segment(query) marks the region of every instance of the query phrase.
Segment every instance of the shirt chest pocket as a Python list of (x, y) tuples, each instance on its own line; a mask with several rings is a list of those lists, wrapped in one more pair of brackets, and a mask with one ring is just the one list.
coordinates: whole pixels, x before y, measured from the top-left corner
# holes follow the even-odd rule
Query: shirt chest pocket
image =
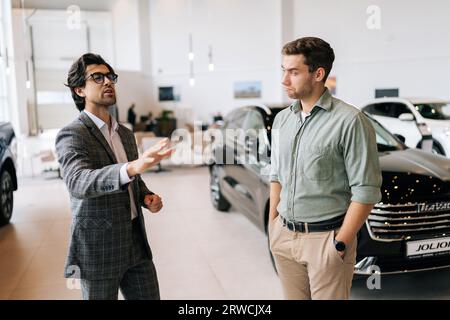
[(331, 150), (328, 146), (317, 146), (313, 147), (309, 147), (303, 150), (300, 155), (302, 170), (306, 178), (313, 181), (325, 181), (330, 179), (332, 175), (333, 171), (333, 158)]

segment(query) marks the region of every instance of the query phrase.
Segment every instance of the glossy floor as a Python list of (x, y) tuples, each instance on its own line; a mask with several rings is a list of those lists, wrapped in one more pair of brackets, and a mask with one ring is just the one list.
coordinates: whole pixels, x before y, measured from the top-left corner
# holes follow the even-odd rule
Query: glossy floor
[[(144, 179), (149, 187), (163, 197), (164, 209), (160, 214), (146, 214), (146, 223), (160, 282), (161, 295), (162, 299), (282, 299), (282, 291), (276, 275), (273, 271), (267, 249), (267, 237), (239, 212), (221, 213), (214, 210), (210, 203), (208, 187), (209, 178), (207, 167), (184, 169), (172, 169), (168, 172), (145, 174)], [(0, 228), (0, 299), (79, 299), (82, 295), (73, 283), (68, 283), (62, 276), (71, 218), (67, 191), (62, 180), (41, 178), (21, 179), (19, 191), (15, 195), (15, 205), (14, 216), (10, 225)], [(351, 299), (422, 299), (450, 299), (450, 270), (436, 271), (381, 277), (381, 290), (368, 290), (365, 279), (354, 281)]]

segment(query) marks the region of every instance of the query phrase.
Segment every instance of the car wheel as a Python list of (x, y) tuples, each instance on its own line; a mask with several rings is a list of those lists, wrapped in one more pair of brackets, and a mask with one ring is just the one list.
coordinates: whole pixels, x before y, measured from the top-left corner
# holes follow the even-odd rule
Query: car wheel
[(229, 202), (225, 198), (222, 194), (220, 188), (220, 183), (219, 168), (215, 165), (213, 165), (211, 169), (210, 176), (210, 194), (212, 203), (215, 208), (220, 211), (225, 212), (229, 210), (231, 206)]
[(11, 173), (7, 170), (2, 170), (0, 177), (0, 225), (4, 225), (9, 223), (12, 215), (13, 207), (13, 183)]
[(444, 155), (445, 157), (445, 153), (442, 150), (440, 146), (435, 142), (433, 142), (432, 151), (433, 154)]

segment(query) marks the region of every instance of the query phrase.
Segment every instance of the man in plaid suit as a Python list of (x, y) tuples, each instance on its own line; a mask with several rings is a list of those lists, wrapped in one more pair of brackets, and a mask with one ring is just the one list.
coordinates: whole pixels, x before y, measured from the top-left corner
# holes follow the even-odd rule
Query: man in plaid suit
[(117, 122), (108, 112), (108, 107), (116, 103), (115, 88), (117, 77), (112, 67), (96, 54), (85, 54), (74, 63), (69, 71), (67, 84), (80, 114), (78, 118), (59, 132), (56, 139), (56, 148), (63, 177), (70, 195), (71, 208), (73, 216), (69, 251), (65, 269), (65, 277), (81, 279), (82, 293), (83, 299), (117, 299), (119, 288), (126, 299), (159, 299), (159, 288), (156, 272), (146, 234), (142, 206), (154, 213), (160, 211), (163, 205), (160, 197), (149, 190), (139, 175), (172, 154), (173, 150), (168, 147), (168, 139), (162, 141), (139, 156), (134, 136), (132, 132)]

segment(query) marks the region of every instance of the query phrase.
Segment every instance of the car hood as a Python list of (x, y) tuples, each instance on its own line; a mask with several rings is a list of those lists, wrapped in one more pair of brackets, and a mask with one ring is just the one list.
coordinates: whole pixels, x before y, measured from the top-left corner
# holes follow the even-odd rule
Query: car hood
[(450, 128), (450, 120), (442, 120), (430, 119), (424, 118), (424, 121), (429, 127), (434, 128)]
[(405, 149), (407, 150), (388, 152), (380, 154), (380, 163), (382, 171), (389, 171), (409, 173), (421, 175), (429, 175), (446, 181), (450, 181), (450, 159), (424, 151), (415, 149)]
[(450, 197), (450, 160), (442, 156), (436, 155), (415, 149), (409, 149), (401, 151), (396, 151), (380, 153), (380, 162), (383, 178), (382, 193), (383, 197), (382, 202), (396, 203), (431, 201), (447, 201)]
[(435, 130), (442, 130), (442, 131), (446, 130), (450, 128), (450, 120), (437, 120), (425, 119), (425, 123), (426, 123), (428, 127), (430, 127), (432, 133), (439, 133)]

